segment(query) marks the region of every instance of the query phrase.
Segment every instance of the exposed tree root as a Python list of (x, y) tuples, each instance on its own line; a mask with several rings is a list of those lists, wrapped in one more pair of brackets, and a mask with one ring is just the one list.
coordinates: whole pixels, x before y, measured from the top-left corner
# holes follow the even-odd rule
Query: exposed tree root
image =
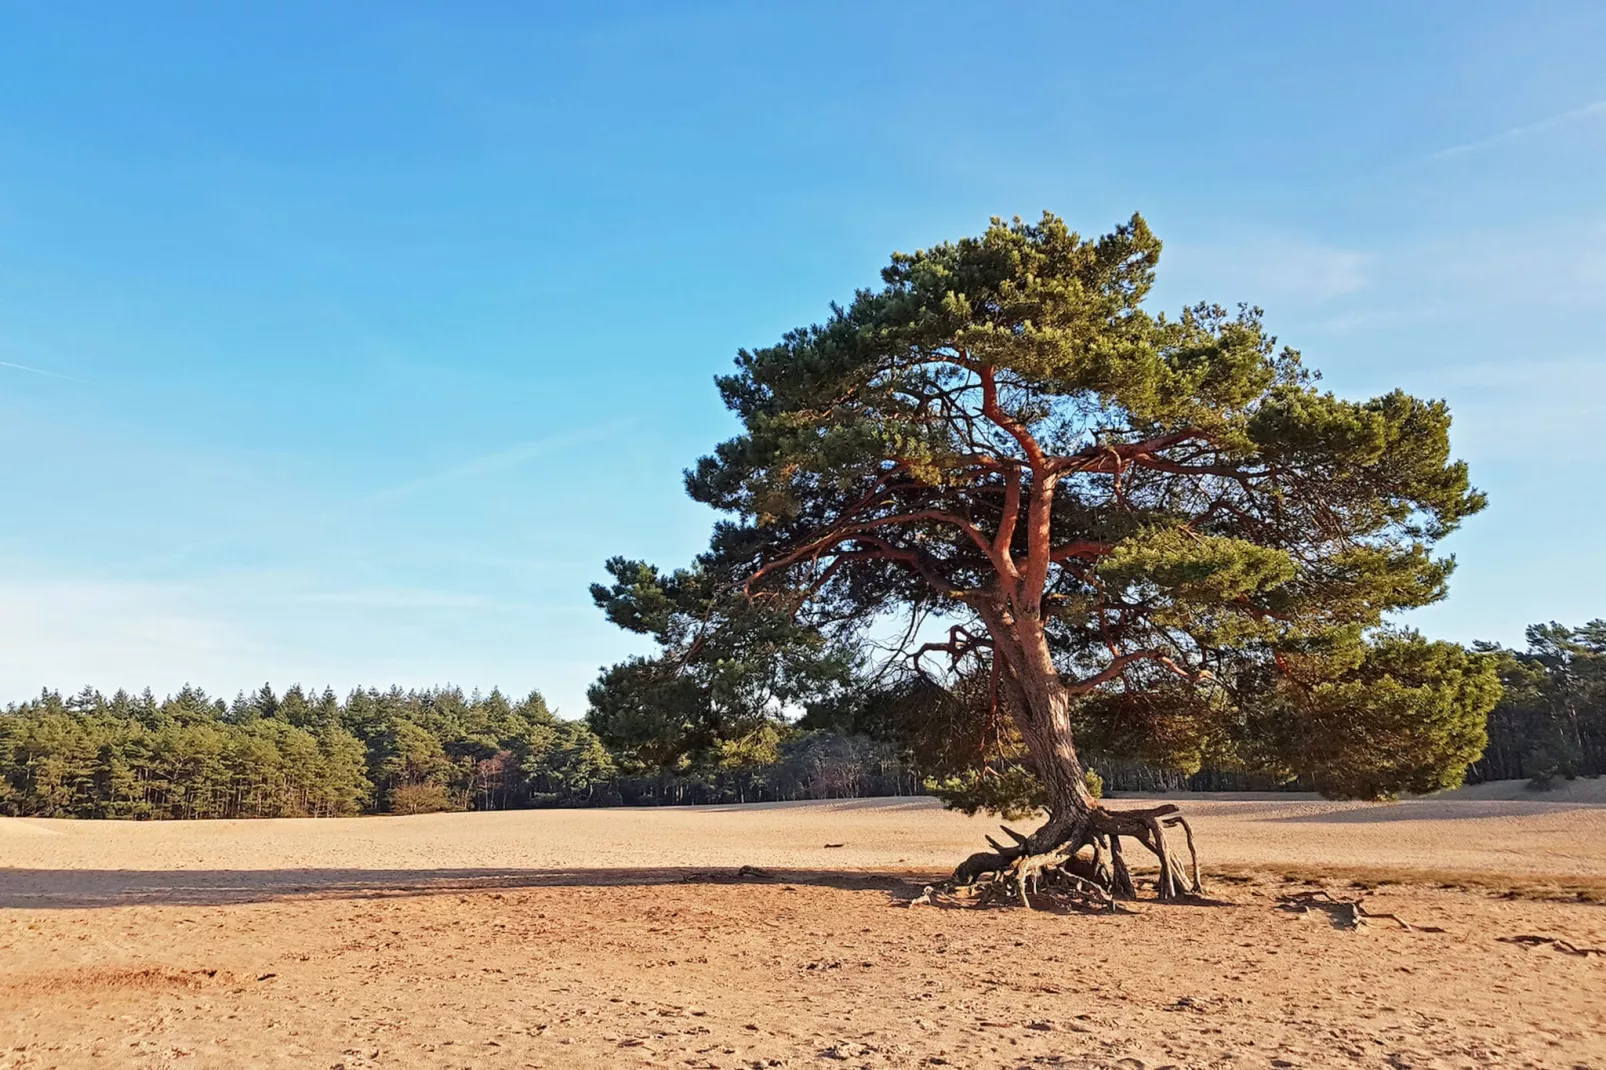
[[(1072, 906), (1113, 911), (1116, 900), (1137, 898), (1137, 888), (1122, 852), (1122, 838), (1134, 840), (1159, 859), (1160, 871), (1154, 882), (1158, 899), (1171, 900), (1202, 894), (1203, 888), (1196, 846), (1190, 825), (1173, 804), (1144, 810), (1114, 811), (1100, 807), (1069, 827), (1051, 822), (1029, 837), (1003, 825), (1002, 830), (1015, 843), (1007, 846), (989, 836), (984, 837), (994, 850), (974, 854), (961, 863), (941, 889), (931, 889), (915, 903), (936, 901), (934, 896), (965, 897), (979, 905), (1010, 900), (1031, 909), (1033, 894)], [(1188, 855), (1185, 863), (1168, 829), (1181, 828)]]

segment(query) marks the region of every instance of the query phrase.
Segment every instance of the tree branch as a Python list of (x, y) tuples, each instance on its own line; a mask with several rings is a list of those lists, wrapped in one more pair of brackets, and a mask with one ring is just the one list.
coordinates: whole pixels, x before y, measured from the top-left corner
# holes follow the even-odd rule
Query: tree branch
[(1009, 465), (1005, 473), (1005, 498), (1002, 513), (993, 544), (995, 554), (1002, 571), (1012, 580), (1019, 582), (1019, 574), (1014, 562), (1011, 550), (1021, 506), (1021, 472), (1017, 465)]
[(1196, 682), (1210, 677), (1208, 670), (1202, 670), (1198, 673), (1191, 673), (1176, 664), (1174, 660), (1162, 651), (1150, 648), (1116, 656), (1109, 667), (1091, 677), (1064, 685), (1072, 695), (1084, 694), (1121, 675), (1130, 664), (1142, 660), (1149, 660), (1159, 663), (1174, 673), (1191, 682)]
[(1096, 558), (1109, 553), (1114, 549), (1115, 543), (1094, 540), (1076, 540), (1051, 549), (1050, 559), (1055, 562), (1076, 558)]
[(1200, 429), (1189, 428), (1133, 443), (1097, 443), (1075, 453), (1052, 458), (1049, 465), (1056, 473), (1112, 473), (1120, 466), (1135, 462), (1142, 463), (1147, 467), (1154, 467), (1151, 457), (1153, 453), (1195, 440), (1208, 440), (1208, 436)]
[(835, 528), (757, 569), (744, 584), (744, 592), (750, 594), (753, 585), (772, 573), (843, 542), (859, 537), (879, 528), (924, 520), (932, 520), (953, 525), (966, 533), (979, 548), (991, 558), (991, 547), (978, 528), (967, 520), (941, 510), (928, 509), (907, 513), (881, 517)]
[(876, 547), (883, 558), (905, 564), (922, 577), (935, 592), (945, 598), (960, 598), (963, 593), (959, 584), (945, 575), (937, 568), (930, 555), (918, 550), (899, 548), (873, 535), (858, 535), (856, 540)]

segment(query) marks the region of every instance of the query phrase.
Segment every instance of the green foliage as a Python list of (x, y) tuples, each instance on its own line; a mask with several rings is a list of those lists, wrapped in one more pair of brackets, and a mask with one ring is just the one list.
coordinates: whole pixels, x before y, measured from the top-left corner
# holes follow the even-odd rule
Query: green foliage
[(1430, 642), (1411, 632), (1384, 632), (1366, 646), (1360, 664), (1307, 686), (1291, 681), (1254, 713), (1258, 740), (1271, 743), (1261, 767), (1282, 766), (1331, 798), (1389, 799), (1401, 793), (1424, 794), (1462, 784), (1467, 767), (1479, 757), (1487, 741), (1485, 719), (1501, 693), (1494, 659), (1450, 643)]
[(1566, 771), (1570, 763), (1565, 758), (1554, 755), (1542, 744), (1530, 751), (1527, 759), (1531, 775), (1526, 787), (1536, 791), (1549, 791), (1555, 789), (1562, 779), (1573, 779)]
[[(923, 782), (924, 790), (942, 801), (945, 806), (972, 816), (982, 811), (1012, 821), (1034, 816), (1047, 806), (1047, 797), (1041, 781), (1030, 768), (1020, 764), (1003, 764), (968, 768), (942, 776), (927, 777)], [(1093, 799), (1103, 798), (1104, 779), (1092, 768), (1084, 771), (1084, 784)]]
[(658, 656), (633, 658), (607, 669), (589, 692), (588, 726), (634, 770), (667, 772), (686, 762), (714, 755), (736, 755), (773, 739), (786, 713), (830, 701), (850, 679), (854, 660), (841, 649), (830, 647), (818, 630), (800, 625), (779, 608), (759, 605), (722, 586), (713, 572), (700, 566), (665, 575), (645, 563), (616, 558), (606, 562), (613, 584), (591, 586), (592, 598), (611, 620), (625, 629), (653, 636), (660, 648)]
[(929, 778), (924, 782), (925, 791), (943, 801), (947, 807), (972, 816), (979, 812), (994, 814), (1008, 820), (1018, 820), (1035, 814), (1047, 806), (1047, 798), (1040, 779), (1028, 769), (1018, 765), (1010, 765), (1002, 769), (984, 768), (967, 770), (939, 778)]
[(549, 800), (592, 801), (598, 788), (609, 782), (615, 776), (615, 762), (600, 740), (584, 723), (556, 721), (544, 727), (546, 731), (530, 734), (526, 748), (519, 754), (519, 762), (530, 790)]
[(190, 688), (164, 702), (120, 693), (110, 700), (90, 690), (65, 700), (55, 692), (0, 712), (0, 815), (131, 819), (342, 816), (365, 812), (413, 814), (449, 810), (632, 803), (731, 802), (914, 793), (920, 783), (900, 748), (870, 739), (767, 722), (747, 737), (723, 741), (718, 750), (643, 778), (625, 770), (584, 722), (559, 720), (536, 692), (515, 703), (499, 693), (466, 695), (454, 689), (422, 691), (355, 691), (343, 703), (330, 692), (311, 697), (295, 686), (279, 697), (267, 687), (228, 706)]
[(1104, 794), (1104, 779), (1095, 768), (1087, 768), (1084, 774), (1085, 784), (1090, 795), (1096, 799), (1102, 798)]
[(435, 809), (446, 809), (445, 783), (453, 771), (453, 764), (447, 756), (440, 740), (423, 727), (410, 721), (398, 721), (374, 741), (376, 753), (379, 757), (377, 783), (383, 792), (393, 797), (399, 792), (408, 792), (410, 796), (421, 796), (420, 792), (408, 790), (428, 787), (440, 791), (441, 805)]

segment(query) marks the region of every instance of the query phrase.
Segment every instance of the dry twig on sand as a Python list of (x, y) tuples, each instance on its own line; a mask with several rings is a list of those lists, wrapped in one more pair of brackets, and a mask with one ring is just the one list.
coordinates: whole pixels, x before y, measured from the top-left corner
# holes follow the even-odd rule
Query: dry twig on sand
[(1561, 938), (1525, 934), (1496, 938), (1501, 942), (1516, 944), (1531, 948), (1548, 945), (1562, 952), (1583, 957), (1593, 955), (1606, 957), (1606, 948), (1590, 947), (1581, 947)]
[(681, 883), (716, 883), (733, 880), (764, 880), (771, 879), (773, 875), (769, 872), (750, 865), (743, 865), (732, 874), (726, 872), (713, 870), (701, 870), (688, 873), (681, 877)]
[(1344, 900), (1336, 898), (1324, 890), (1318, 889), (1281, 897), (1278, 908), (1308, 916), (1313, 908), (1322, 910), (1352, 930), (1359, 931), (1369, 922), (1382, 919), (1391, 920), (1407, 932), (1447, 933), (1444, 928), (1433, 926), (1413, 926), (1395, 913), (1367, 911), (1363, 900)]

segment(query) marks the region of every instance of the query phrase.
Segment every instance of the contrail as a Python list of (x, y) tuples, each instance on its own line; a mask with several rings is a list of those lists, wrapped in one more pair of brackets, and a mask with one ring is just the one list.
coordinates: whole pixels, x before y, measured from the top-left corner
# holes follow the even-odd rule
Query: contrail
[(1477, 141), (1442, 149), (1429, 155), (1428, 159), (1437, 159), (1459, 155), (1483, 149), (1516, 138), (1566, 125), (1596, 115), (1606, 114), (1606, 100), (1598, 100), (1576, 108), (1547, 117), (1528, 124), (1513, 127), (1491, 137)]
[(0, 366), (61, 380), (88, 385), (87, 381), (71, 376), (25, 365), (0, 360)]

